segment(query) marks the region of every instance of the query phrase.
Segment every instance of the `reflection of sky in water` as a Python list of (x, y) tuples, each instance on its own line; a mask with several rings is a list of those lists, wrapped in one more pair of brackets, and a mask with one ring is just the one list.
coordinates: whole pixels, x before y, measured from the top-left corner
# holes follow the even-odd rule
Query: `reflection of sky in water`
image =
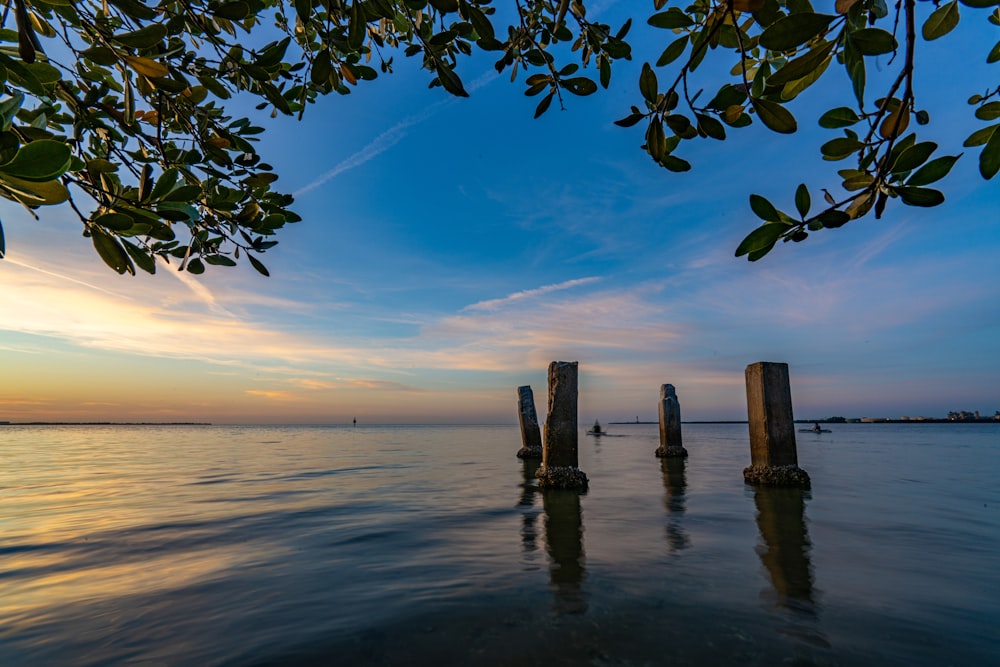
[(580, 466), (592, 480), (587, 494), (538, 492), (532, 463), (513, 457), (521, 441), (516, 427), (316, 428), (4, 428), (0, 476), (0, 665), (112, 665), (143, 661), (167, 664), (328, 664), (334, 655), (340, 664), (501, 664), (661, 663), (665, 655), (678, 664), (775, 664), (788, 660), (858, 664), (985, 664), (996, 652), (1000, 607), (995, 554), (1000, 552), (1000, 497), (992, 476), (1000, 466), (996, 427), (843, 426), (824, 443), (799, 443), (799, 463), (813, 476), (812, 494), (746, 487), (740, 474), (749, 457), (745, 425), (685, 425), (688, 459), (656, 460), (656, 426), (616, 426), (617, 439), (581, 439)]

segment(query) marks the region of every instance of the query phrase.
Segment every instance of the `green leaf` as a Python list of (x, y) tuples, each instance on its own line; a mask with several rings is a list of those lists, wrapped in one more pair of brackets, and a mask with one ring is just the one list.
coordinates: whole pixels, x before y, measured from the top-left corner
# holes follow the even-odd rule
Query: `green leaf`
[(0, 131), (7, 132), (10, 128), (13, 120), (25, 99), (22, 93), (18, 92), (0, 104)]
[(122, 239), (123, 246), (127, 253), (134, 261), (138, 267), (150, 274), (155, 274), (156, 265), (154, 258), (138, 247), (126, 239)]
[(677, 7), (673, 7), (664, 12), (654, 14), (647, 19), (647, 23), (651, 26), (666, 29), (671, 29), (688, 27), (694, 24), (694, 21), (690, 18), (686, 12)]
[(356, 51), (360, 49), (364, 42), (367, 30), (367, 26), (364, 13), (360, 8), (361, 4), (361, 0), (352, 0), (349, 22), (349, 28), (347, 42), (350, 49)]
[(837, 210), (827, 210), (816, 216), (815, 220), (820, 223), (822, 227), (831, 229), (838, 228), (850, 221), (851, 217), (845, 212)]
[(938, 145), (933, 142), (921, 142), (901, 152), (895, 162), (891, 164), (891, 171), (894, 173), (901, 173), (909, 171), (925, 163)]
[(998, 41), (991, 50), (987, 57), (987, 63), (992, 63), (1000, 61), (1000, 41)]
[(805, 218), (809, 211), (811, 204), (810, 196), (806, 184), (800, 184), (797, 188), (795, 194), (795, 202), (796, 208), (802, 218)]
[(534, 113), (534, 118), (537, 118), (547, 111), (555, 95), (555, 91), (553, 89), (544, 97), (539, 102)]
[(955, 28), (959, 24), (960, 15), (957, 0), (952, 1), (939, 7), (927, 18), (922, 27), (922, 35), (925, 40), (930, 41), (941, 37), (945, 35)]
[(151, 20), (157, 18), (157, 11), (136, 0), (108, 0), (109, 3), (119, 9), (127, 15), (136, 19), (147, 20)]
[(45, 182), (50, 181), (62, 175), (69, 168), (72, 156), (70, 147), (61, 141), (49, 140), (36, 140), (22, 146), (8, 163), (0, 165), (0, 173), (31, 182)]
[(131, 48), (142, 49), (150, 48), (161, 43), (163, 39), (167, 34), (167, 29), (164, 25), (157, 23), (153, 23), (137, 30), (112, 36), (113, 40)]
[[(235, 21), (240, 21), (247, 17), (250, 12), (250, 6), (245, 2), (238, 1), (225, 3), (214, 10), (214, 15), (227, 19)], [(299, 3), (296, 3), (296, 9), (299, 9)]]
[(121, 275), (127, 272), (135, 276), (135, 268), (123, 247), (114, 237), (98, 227), (90, 227), (92, 242), (98, 254), (107, 265)]
[(891, 33), (879, 28), (866, 28), (849, 33), (849, 39), (853, 45), (861, 54), (871, 56), (889, 53), (894, 51), (898, 46), (897, 42)]
[(201, 259), (197, 257), (194, 257), (189, 260), (186, 265), (186, 270), (193, 274), (199, 275), (205, 273), (205, 266)]
[(658, 86), (656, 74), (648, 62), (643, 64), (640, 76), (639, 83), (640, 91), (645, 100), (651, 104), (655, 104), (658, 93)]
[(94, 223), (104, 228), (114, 231), (126, 231), (132, 228), (135, 223), (133, 219), (126, 215), (118, 213), (108, 213), (97, 217), (93, 219)]
[(874, 177), (870, 174), (863, 173), (843, 179), (842, 187), (846, 190), (851, 191), (860, 190), (866, 188), (874, 181)]
[(1000, 170), (1000, 132), (995, 131), (980, 154), (979, 165), (981, 175), (988, 180), (992, 179)]
[[(69, 193), (65, 186), (58, 180), (54, 180), (46, 182), (30, 182), (0, 173), (0, 186), (6, 189), (12, 199), (28, 206), (54, 205), (68, 201)], [(3, 196), (8, 197), (7, 193), (0, 192)]]
[(584, 77), (574, 77), (576, 78), (565, 79), (561, 81), (562, 87), (575, 95), (584, 96), (592, 94), (598, 90), (597, 84), (591, 79)]
[(911, 206), (926, 207), (932, 207), (943, 203), (945, 199), (943, 193), (937, 190), (927, 188), (911, 187), (904, 186), (894, 189), (904, 203)]
[(822, 65), (834, 47), (836, 42), (831, 41), (811, 50), (806, 54), (788, 62), (768, 78), (767, 86), (780, 86), (804, 77), (812, 73)]
[(704, 114), (696, 114), (697, 124), (698, 128), (707, 136), (717, 140), (724, 140), (726, 137), (724, 126), (719, 120), (711, 116)]
[(106, 46), (96, 46), (83, 50), (80, 54), (84, 57), (98, 64), (108, 66), (113, 65), (118, 62), (119, 58), (115, 51)]
[(841, 160), (861, 150), (865, 145), (860, 141), (851, 137), (837, 137), (820, 146), (819, 150), (823, 155), (823, 160)]
[(163, 172), (156, 182), (150, 193), (150, 200), (156, 201), (168, 194), (174, 187), (179, 176), (179, 172), (177, 168), (170, 168)]
[(640, 113), (633, 113), (628, 116), (622, 119), (614, 121), (615, 124), (621, 127), (631, 127), (635, 125), (643, 119), (644, 115)]
[(231, 95), (230, 91), (218, 80), (213, 77), (203, 75), (198, 77), (200, 83), (217, 97), (221, 99), (229, 99)]
[(819, 125), (824, 128), (834, 129), (851, 126), (859, 122), (861, 119), (850, 107), (838, 107), (827, 111), (819, 118)]
[(964, 141), (963, 146), (968, 147), (973, 147), (983, 145), (987, 143), (1000, 126), (1000, 124), (996, 124), (979, 129), (974, 132)]
[(836, 17), (831, 15), (803, 12), (791, 14), (780, 19), (767, 28), (760, 36), (759, 41), (760, 45), (772, 51), (788, 51), (822, 33)]
[(713, 98), (708, 104), (709, 108), (722, 112), (733, 106), (742, 105), (747, 98), (746, 92), (729, 84), (724, 84)]
[(291, 38), (286, 36), (282, 40), (268, 44), (254, 61), (255, 65), (262, 68), (271, 68), (280, 63), (283, 59)]
[(751, 208), (757, 216), (766, 222), (777, 222), (781, 219), (779, 213), (771, 203), (765, 198), (755, 194), (751, 194), (749, 199)]
[(981, 106), (976, 110), (975, 115), (978, 118), (982, 120), (994, 120), (1000, 117), (1000, 101), (994, 101)]
[(668, 152), (666, 146), (666, 140), (662, 122), (657, 117), (653, 117), (650, 122), (646, 134), (646, 141), (647, 151), (656, 162), (660, 162), (664, 154)]
[(987, 8), (995, 6), (1000, 5), (1000, 0), (960, 0), (962, 4), (970, 7), (977, 8)]
[(445, 90), (458, 97), (468, 97), (469, 95), (465, 90), (459, 77), (450, 67), (439, 64), (437, 68), (438, 78)]
[(254, 269), (266, 277), (270, 275), (266, 267), (261, 262), (251, 255), (247, 253), (247, 257)]
[(790, 134), (795, 132), (797, 128), (797, 124), (793, 115), (781, 105), (777, 103), (759, 98), (751, 98), (751, 102), (753, 106), (764, 125), (773, 131), (780, 133)]
[(159, 78), (167, 76), (170, 70), (166, 66), (159, 62), (149, 58), (129, 55), (124, 58), (126, 64), (138, 73), (150, 78)]
[(939, 180), (948, 174), (952, 167), (962, 154), (955, 156), (943, 156), (930, 161), (913, 174), (907, 181), (907, 186), (924, 186)]
[(662, 67), (674, 61), (684, 53), (687, 47), (689, 40), (689, 35), (686, 34), (672, 42), (666, 47), (656, 62), (656, 67)]
[(860, 108), (864, 108), (864, 95), (866, 84), (866, 70), (863, 56), (853, 44), (849, 41), (845, 47), (843, 54), (845, 67), (851, 80), (854, 93)]
[(782, 223), (768, 222), (749, 233), (736, 249), (735, 256), (739, 257), (745, 254), (751, 254), (750, 261), (754, 261), (765, 255), (774, 245), (784, 232), (788, 231), (790, 226)]
[(5, 241), (3, 228), (1, 220), (0, 223), (0, 260), (5, 256), (6, 249), (5, 251)]
[(327, 82), (333, 70), (330, 53), (327, 49), (323, 49), (318, 53), (314, 59), (312, 69), (310, 73), (310, 79), (314, 84), (321, 85)]
[(661, 165), (670, 171), (675, 172), (685, 172), (691, 170), (691, 164), (687, 161), (672, 155), (666, 154), (658, 161)]
[(52, 84), (58, 82), (62, 78), (62, 74), (60, 70), (49, 63), (40, 61), (23, 65), (41, 84)]
[(482, 11), (478, 7), (468, 6), (468, 19), (473, 26), (477, 34), (482, 38), (490, 40), (495, 39), (495, 34), (494, 29), (491, 23)]
[(209, 255), (204, 257), (205, 261), (206, 262), (211, 265), (232, 267), (237, 266), (236, 262), (227, 256), (219, 254)]
[(784, 85), (780, 94), (780, 99), (786, 102), (793, 99), (821, 78), (832, 61), (832, 56), (828, 56), (817, 65), (816, 68), (801, 78), (789, 82)]

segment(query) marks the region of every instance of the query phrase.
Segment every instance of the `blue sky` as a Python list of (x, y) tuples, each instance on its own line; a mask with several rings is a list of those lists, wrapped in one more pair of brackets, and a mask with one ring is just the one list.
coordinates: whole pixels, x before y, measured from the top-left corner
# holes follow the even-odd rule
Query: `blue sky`
[[(261, 148), (305, 220), (282, 231), (279, 245), (263, 257), (273, 277), (264, 279), (247, 266), (192, 276), (161, 267), (156, 276), (119, 277), (104, 267), (66, 210), (46, 210), (38, 223), (10, 205), (0, 206), (9, 252), (0, 267), (0, 351), (6, 368), (0, 379), (0, 420), (181, 420), (246, 422), (514, 422), (516, 385), (531, 384), (543, 414), (546, 366), (553, 359), (580, 361), (581, 420), (654, 419), (659, 384), (676, 385), (684, 419), (745, 419), (743, 368), (758, 360), (789, 362), (796, 417), (929, 415), (965, 408), (991, 414), (1000, 408), (1000, 234), (997, 181), (983, 182), (969, 151), (941, 184), (949, 200), (937, 210), (891, 206), (884, 219), (859, 221), (777, 249), (754, 265), (733, 257), (734, 248), (757, 223), (746, 200), (755, 191), (790, 211), (793, 188), (804, 180), (818, 200), (821, 187), (837, 188), (835, 165), (821, 161), (818, 146), (834, 135), (817, 127), (814, 120), (848, 89), (843, 71), (833, 72), (792, 104), (801, 131), (787, 138), (755, 125), (721, 142), (688, 142), (680, 154), (695, 165), (685, 174), (669, 174), (641, 152), (642, 129), (613, 126), (639, 98), (636, 83), (642, 60), (654, 60), (665, 45), (663, 32), (637, 25), (632, 34), (636, 59), (617, 68), (610, 89), (532, 120), (536, 99), (522, 96), (523, 84), (492, 73), (491, 58), (475, 57), (459, 69), (473, 96), (459, 101), (428, 85), (416, 62), (396, 55), (398, 73), (311, 107), (303, 121), (271, 119)], [(920, 47), (917, 106), (929, 109), (940, 155), (958, 153), (965, 136), (978, 126), (964, 100), (997, 81), (984, 59), (1000, 31), (964, 6), (958, 34)], [(617, 26), (624, 3), (603, 3), (606, 19)], [(872, 78), (889, 65), (871, 60)]]

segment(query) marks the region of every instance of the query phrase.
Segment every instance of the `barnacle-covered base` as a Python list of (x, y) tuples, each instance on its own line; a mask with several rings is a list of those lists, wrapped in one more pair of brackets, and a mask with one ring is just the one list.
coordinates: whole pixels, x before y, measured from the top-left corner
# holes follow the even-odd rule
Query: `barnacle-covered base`
[(569, 466), (543, 466), (536, 471), (535, 476), (539, 481), (539, 488), (575, 489), (586, 490), (588, 486), (588, 477), (584, 472), (575, 467)]
[(811, 482), (809, 475), (796, 465), (786, 465), (784, 466), (749, 466), (743, 470), (745, 482), (753, 485), (810, 488)]
[(684, 447), (678, 446), (659, 446), (654, 452), (657, 457), (664, 458), (688, 457), (688, 452)]

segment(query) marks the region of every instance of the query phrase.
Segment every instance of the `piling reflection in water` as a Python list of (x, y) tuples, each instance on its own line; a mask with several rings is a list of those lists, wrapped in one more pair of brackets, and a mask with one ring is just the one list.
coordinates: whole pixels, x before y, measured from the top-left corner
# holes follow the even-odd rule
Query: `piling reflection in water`
[(664, 504), (669, 516), (666, 528), (666, 538), (671, 553), (691, 547), (691, 539), (683, 527), (682, 516), (685, 511), (686, 499), (686, 459), (681, 457), (668, 457), (660, 459), (666, 493)]
[(789, 612), (788, 626), (782, 631), (816, 645), (829, 646), (818, 626), (820, 608), (814, 586), (813, 571), (809, 556), (811, 548), (805, 515), (805, 500), (810, 497), (807, 490), (796, 488), (759, 486), (754, 488), (754, 498), (757, 511), (757, 522), (762, 542), (756, 549), (771, 582), (771, 589), (763, 592), (766, 608), (773, 607)]
[(550, 580), (554, 594), (554, 610), (560, 614), (578, 614), (586, 612), (587, 606), (582, 584), (586, 574), (583, 541), (583, 526), (579, 491), (550, 489), (542, 494), (545, 517), (546, 548), (550, 558)]
[(523, 459), (523, 474), (522, 493), (518, 505), (522, 512), (522, 525), (521, 529), (522, 545), (522, 551), (526, 560), (531, 560), (537, 548), (536, 542), (537, 534), (536, 524), (539, 511), (534, 508), (534, 498), (538, 491), (537, 483), (535, 479), (535, 473), (541, 463), (540, 459)]

